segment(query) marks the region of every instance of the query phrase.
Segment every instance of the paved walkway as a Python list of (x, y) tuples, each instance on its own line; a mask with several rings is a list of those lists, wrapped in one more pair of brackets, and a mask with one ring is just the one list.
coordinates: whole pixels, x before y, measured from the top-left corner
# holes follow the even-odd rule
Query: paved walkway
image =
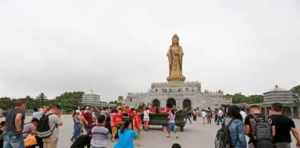
[[(187, 125), (184, 132), (179, 132), (176, 134), (180, 137), (177, 140), (174, 135), (170, 138), (167, 138), (165, 133), (161, 131), (159, 127), (153, 127), (156, 128), (147, 132), (143, 132), (141, 138), (137, 142), (141, 145), (138, 147), (145, 148), (167, 148), (171, 147), (172, 144), (176, 142), (181, 144), (184, 148), (199, 148), (199, 146), (203, 147), (204, 148), (214, 148), (213, 141), (215, 135), (215, 131), (216, 131), (218, 127), (214, 125), (203, 125), (199, 122), (196, 122), (192, 124), (187, 124)], [(72, 121), (71, 116), (64, 116), (63, 119), (64, 125), (60, 130), (59, 148), (66, 148), (70, 147), (70, 138), (72, 134), (72, 128), (73, 124)]]
[[(143, 148), (170, 148), (172, 144), (176, 142), (181, 144), (183, 148), (214, 148), (214, 139), (216, 132), (219, 127), (213, 124), (211, 125), (204, 125), (199, 121), (198, 121), (191, 124), (187, 124), (187, 125), (184, 132), (178, 132), (178, 134), (179, 138), (177, 140), (174, 136), (170, 138), (166, 138), (166, 133), (164, 133), (159, 129), (151, 130), (147, 132), (143, 132), (141, 137), (138, 142), (141, 146), (138, 147)], [(73, 123), (72, 122), (71, 116), (64, 116), (63, 118), (64, 126), (60, 130), (59, 148), (69, 148), (71, 144), (70, 139), (72, 132)], [(300, 121), (298, 120), (296, 121), (297, 127), (300, 127)], [(293, 144), (293, 148), (294, 148), (295, 144)]]

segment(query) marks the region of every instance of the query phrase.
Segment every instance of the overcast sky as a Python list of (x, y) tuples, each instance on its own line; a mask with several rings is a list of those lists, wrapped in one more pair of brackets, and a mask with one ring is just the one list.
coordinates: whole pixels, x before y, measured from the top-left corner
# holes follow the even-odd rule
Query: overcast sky
[(181, 44), (185, 53), (183, 61), (184, 74), (188, 81), (200, 81), (205, 89), (213, 91), (221, 89), (228, 93), (242, 92), (246, 94), (259, 94), (270, 89), (276, 84), (283, 88), (289, 89), (300, 83), (300, 2), (296, 0), (198, 0), (191, 1), (185, 0), (146, 0), (53, 0), (49, 1), (37, 0), (0, 0), (0, 96), (22, 97), (28, 95), (35, 97), (42, 91), (49, 97), (54, 97), (66, 91), (78, 90), (87, 91), (91, 90), (105, 97), (112, 96), (125, 95), (129, 92), (142, 92), (148, 90), (152, 82), (165, 82), (168, 72), (168, 63), (166, 55), (172, 35), (176, 32), (179, 36)]

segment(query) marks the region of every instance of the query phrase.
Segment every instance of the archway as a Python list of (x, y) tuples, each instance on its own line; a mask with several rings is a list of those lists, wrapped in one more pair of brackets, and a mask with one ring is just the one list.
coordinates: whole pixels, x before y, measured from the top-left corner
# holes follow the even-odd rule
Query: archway
[(176, 106), (176, 100), (173, 98), (168, 98), (166, 103), (166, 107), (169, 108), (177, 107)]
[(155, 107), (159, 108), (160, 106), (160, 101), (158, 99), (154, 99), (152, 102), (152, 106)]
[(192, 103), (190, 99), (187, 99), (183, 100), (182, 104), (182, 108), (185, 110), (192, 110)]

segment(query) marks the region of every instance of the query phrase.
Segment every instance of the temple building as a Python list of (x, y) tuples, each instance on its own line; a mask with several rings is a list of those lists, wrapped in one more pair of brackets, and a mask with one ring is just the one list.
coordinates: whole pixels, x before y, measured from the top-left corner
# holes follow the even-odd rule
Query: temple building
[(283, 104), (284, 108), (283, 109), (284, 114), (294, 118), (299, 118), (299, 98), (293, 93), (289, 90), (286, 90), (278, 87), (280, 86), (276, 85), (275, 84), (275, 88), (267, 92), (263, 93), (264, 101), (263, 105), (267, 111), (268, 110), (269, 110), (272, 104), (275, 103), (279, 103)]
[(174, 107), (182, 109), (187, 108), (191, 109), (194, 108), (207, 109), (208, 107), (213, 108), (218, 108), (225, 103), (224, 93), (220, 90), (212, 92), (206, 90), (202, 92), (202, 87), (200, 81), (185, 82), (186, 78), (183, 74), (183, 50), (179, 43), (179, 37), (175, 34), (172, 38), (172, 43), (169, 48), (167, 53), (168, 61), (169, 74), (165, 82), (158, 82), (152, 83), (151, 87), (147, 92), (139, 93), (129, 93), (125, 100), (125, 104), (131, 106), (135, 106), (142, 103), (147, 104), (152, 104), (152, 106), (161, 107)]

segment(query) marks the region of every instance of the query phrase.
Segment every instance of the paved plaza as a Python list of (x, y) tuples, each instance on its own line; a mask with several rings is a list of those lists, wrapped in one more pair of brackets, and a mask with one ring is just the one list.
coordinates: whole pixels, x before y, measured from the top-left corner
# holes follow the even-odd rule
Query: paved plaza
[[(216, 132), (219, 127), (213, 124), (211, 125), (204, 125), (199, 121), (196, 122), (192, 124), (187, 124), (186, 128), (184, 132), (178, 132), (179, 139), (174, 138), (176, 137), (166, 138), (166, 133), (164, 133), (160, 130), (158, 128), (147, 132), (143, 132), (141, 138), (139, 139), (140, 147), (143, 148), (170, 148), (172, 144), (176, 142), (181, 144), (183, 148), (214, 148), (214, 139)], [(70, 139), (70, 138), (72, 134), (72, 129), (73, 125), (71, 116), (67, 115), (69, 116), (63, 116), (63, 120), (64, 124), (60, 131), (59, 148), (69, 148), (71, 144)], [(298, 119), (297, 122), (297, 126), (300, 127), (300, 123)], [(295, 144), (292, 145), (295, 146)]]

